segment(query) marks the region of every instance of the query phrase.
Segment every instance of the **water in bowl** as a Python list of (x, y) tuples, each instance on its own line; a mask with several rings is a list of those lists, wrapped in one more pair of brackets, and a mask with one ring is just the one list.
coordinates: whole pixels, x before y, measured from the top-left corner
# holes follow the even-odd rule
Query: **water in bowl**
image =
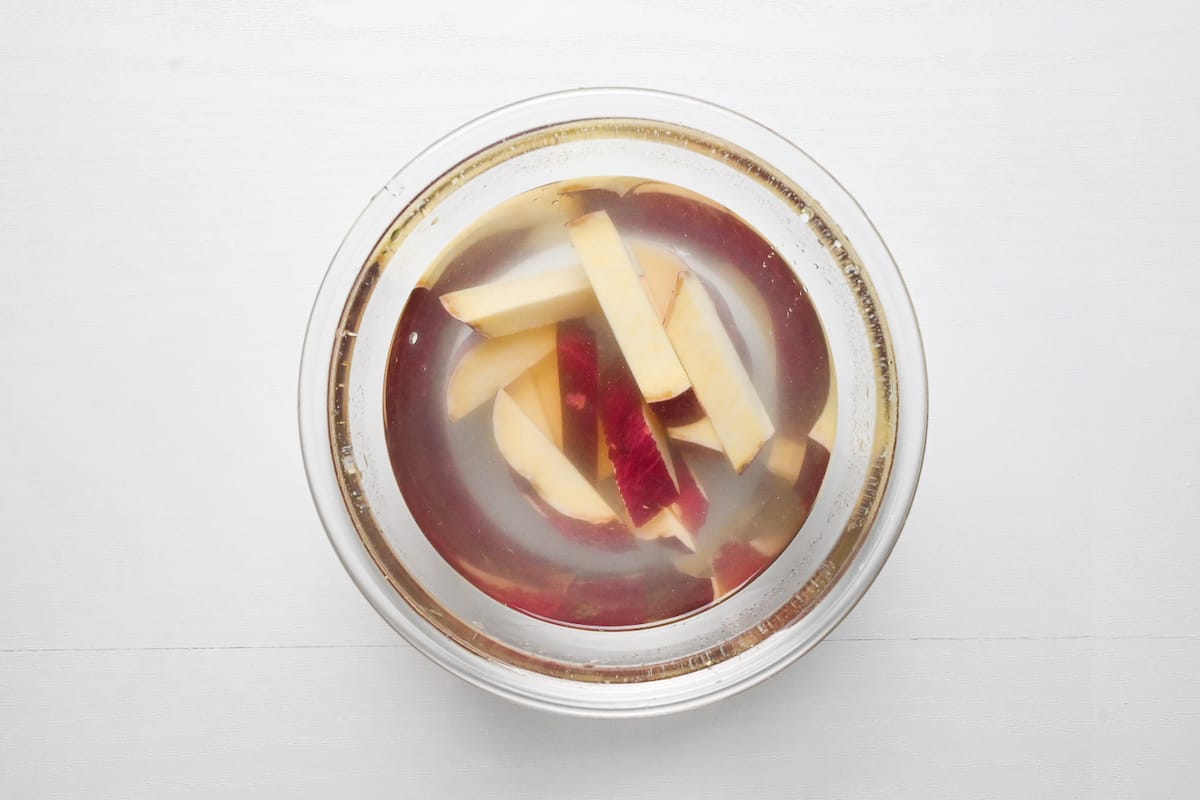
[(384, 404), (388, 449), (399, 488), (428, 541), (466, 580), (498, 602), (552, 623), (595, 628), (624, 628), (657, 624), (712, 607), (759, 575), (786, 548), (805, 521), (823, 481), (836, 430), (836, 385), (824, 332), (806, 290), (777, 252), (746, 223), (716, 202), (677, 186), (635, 177), (604, 177), (556, 183), (516, 196), (485, 214), (453, 241), (428, 268), (399, 318), (390, 353)]

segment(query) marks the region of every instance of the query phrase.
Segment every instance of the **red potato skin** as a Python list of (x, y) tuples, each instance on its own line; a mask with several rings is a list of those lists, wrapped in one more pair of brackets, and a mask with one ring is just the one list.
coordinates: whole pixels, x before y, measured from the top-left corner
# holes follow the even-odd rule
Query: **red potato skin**
[(662, 424), (668, 426), (678, 426), (692, 423), (704, 416), (704, 411), (693, 390), (689, 387), (685, 392), (670, 399), (649, 404), (651, 409)]
[(563, 451), (580, 472), (592, 482), (597, 478), (599, 366), (596, 333), (582, 321), (572, 319), (557, 326), (557, 355), (561, 395)]
[(733, 540), (724, 544), (713, 562), (713, 571), (722, 593), (727, 594), (735, 590), (759, 574), (771, 563), (772, 559), (761, 553), (752, 546), (744, 542)]
[(601, 421), (609, 447), (609, 455), (613, 464), (618, 488), (635, 527), (642, 526), (661, 510), (678, 500), (679, 492), (666, 463), (655, 442), (640, 393), (632, 377), (622, 364), (608, 370), (602, 380), (599, 405)]

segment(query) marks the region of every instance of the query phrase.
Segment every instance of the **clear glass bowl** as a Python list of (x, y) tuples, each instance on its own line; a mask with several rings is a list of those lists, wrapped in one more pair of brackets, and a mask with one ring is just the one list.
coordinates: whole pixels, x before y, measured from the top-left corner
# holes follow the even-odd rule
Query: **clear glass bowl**
[[(299, 384), (300, 433), (310, 487), (330, 540), (351, 577), (376, 610), (417, 649), (451, 672), (498, 695), (535, 707), (592, 716), (648, 715), (690, 708), (740, 691), (775, 673), (816, 645), (848, 613), (874, 580), (897, 540), (918, 483), (927, 428), (926, 372), (918, 325), (900, 274), (882, 240), (858, 205), (832, 177), (793, 144), (744, 116), (691, 98), (645, 90), (594, 88), (542, 96), (499, 109), (458, 129), (422, 152), (383, 187), (347, 234), (321, 286), (307, 331)], [(382, 401), (390, 343), (404, 303), (433, 259), (471, 222), (505, 199), (555, 181), (605, 175), (635, 175), (680, 185), (728, 207), (758, 230), (789, 263), (813, 298), (826, 332), (838, 381), (838, 431), (825, 481), (805, 525), (782, 555), (747, 587), (706, 611), (680, 620), (633, 630), (585, 630), (540, 621), (498, 603), (466, 581), (439, 556), (415, 523), (393, 476), (385, 440)]]

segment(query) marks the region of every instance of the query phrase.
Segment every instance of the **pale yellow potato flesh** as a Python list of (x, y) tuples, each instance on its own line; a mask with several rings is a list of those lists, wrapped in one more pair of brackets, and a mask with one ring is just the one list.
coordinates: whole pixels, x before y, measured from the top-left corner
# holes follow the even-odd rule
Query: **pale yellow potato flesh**
[(510, 383), (556, 348), (555, 326), (547, 326), (499, 338), (479, 341), (460, 358), (447, 383), (447, 412), (451, 420), (461, 419), (493, 398), (498, 391)]
[(507, 386), (505, 390), (521, 409), (547, 438), (553, 439), (553, 433), (533, 376), (535, 368), (524, 373)]
[(690, 273), (681, 273), (666, 323), (667, 335), (686, 371), (697, 398), (711, 423), (733, 468), (740, 474), (774, 433), (774, 427), (709, 296), (696, 276)]
[(557, 353), (552, 352), (535, 365), (531, 373), (548, 425), (551, 437), (557, 446), (562, 450), (563, 438), (562, 410)]
[(672, 251), (664, 247), (635, 239), (631, 244), (631, 248), (641, 269), (641, 280), (646, 293), (650, 299), (660, 320), (665, 320), (676, 287), (678, 275), (688, 269), (687, 264)]
[(668, 435), (674, 441), (690, 443), (722, 453), (723, 448), (711, 421), (706, 417), (702, 417), (694, 422), (683, 425), (668, 428)]
[(634, 529), (633, 533), (638, 538), (645, 540), (673, 537), (678, 539), (690, 550), (695, 552), (697, 548), (695, 537), (683, 524), (675, 512), (670, 508), (664, 508), (641, 527)]
[(578, 265), (563, 269), (484, 284), (442, 295), (440, 300), (448, 313), (489, 337), (503, 336), (569, 319), (586, 316), (597, 309), (596, 299), (587, 275)]
[(493, 410), (493, 432), (498, 449), (508, 465), (528, 482), (541, 498), (555, 510), (569, 517), (598, 525), (616, 522), (618, 517), (616, 513), (590, 483), (558, 448), (521, 409), (517, 402), (503, 389), (496, 394)]
[(788, 482), (794, 482), (800, 474), (806, 455), (808, 439), (813, 439), (821, 444), (832, 453), (834, 437), (836, 432), (837, 402), (836, 383), (831, 380), (827, 401), (818, 419), (807, 436), (799, 440), (781, 436), (777, 437), (772, 441), (767, 463), (768, 470), (773, 474)]
[(598, 211), (568, 222), (567, 230), (607, 322), (645, 400), (651, 403), (668, 400), (685, 392), (691, 384), (653, 305), (642, 286), (640, 275), (623, 240), (606, 212)]

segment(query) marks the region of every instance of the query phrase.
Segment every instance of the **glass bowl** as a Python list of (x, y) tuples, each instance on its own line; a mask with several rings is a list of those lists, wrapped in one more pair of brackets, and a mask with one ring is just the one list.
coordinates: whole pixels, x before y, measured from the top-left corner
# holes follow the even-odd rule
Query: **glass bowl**
[[(696, 99), (646, 90), (593, 88), (541, 96), (501, 108), (454, 131), (418, 155), (377, 193), (346, 236), (321, 286), (308, 327), (300, 372), (299, 419), (304, 460), (313, 497), (334, 549), (367, 600), (414, 647), (460, 678), (509, 699), (540, 708), (591, 716), (651, 715), (689, 708), (733, 694), (772, 675), (812, 648), (841, 621), (874, 581), (898, 538), (918, 483), (927, 428), (926, 372), (919, 328), (902, 279), (884, 243), (859, 206), (835, 180), (796, 146), (748, 118)], [(632, 175), (675, 184), (724, 205), (754, 227), (781, 255), (809, 292), (825, 330), (838, 383), (838, 427), (825, 480), (802, 528), (783, 553), (749, 585), (709, 609), (679, 620), (634, 629), (602, 630), (566, 627), (532, 618), (489, 598), (450, 567), (421, 533), (397, 486), (385, 440), (383, 404), (385, 370), (398, 317), (428, 266), (475, 220), (502, 201), (553, 182), (605, 175)]]

